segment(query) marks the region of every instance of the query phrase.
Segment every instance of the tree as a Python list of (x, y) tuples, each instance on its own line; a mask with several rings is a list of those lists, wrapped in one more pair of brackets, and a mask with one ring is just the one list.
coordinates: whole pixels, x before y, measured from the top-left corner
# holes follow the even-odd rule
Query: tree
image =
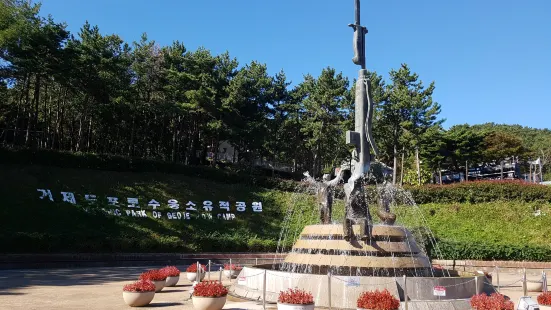
[(522, 140), (519, 138), (512, 135), (497, 131), (492, 133), (491, 133), (484, 138), (484, 149), (485, 149), (483, 153), (485, 162), (498, 162), (509, 157), (522, 157), (526, 154), (526, 150), (523, 146)]
[(309, 75), (305, 76), (305, 80), (300, 86), (305, 95), (303, 102), (304, 108), (301, 131), (305, 136), (305, 146), (309, 152), (309, 163), (310, 161), (313, 176), (320, 176), (324, 169), (330, 169), (341, 164), (346, 153), (347, 148), (345, 144), (344, 134), (346, 129), (344, 122), (346, 118), (346, 113), (344, 110), (347, 100), (349, 82), (347, 78), (340, 73), (337, 74), (335, 69), (331, 68), (324, 68), (317, 79)]
[(428, 88), (424, 87), (422, 81), (418, 81), (419, 77), (417, 73), (412, 73), (406, 64), (402, 64), (399, 70), (391, 70), (390, 74), (391, 84), (386, 87), (387, 94), (386, 99), (381, 108), (381, 122), (385, 125), (381, 126), (387, 130), (385, 136), (389, 136), (387, 147), (392, 149), (393, 169), (393, 183), (396, 183), (396, 177), (398, 158), (400, 150), (411, 149), (418, 150), (420, 141), (423, 134), (432, 126), (439, 126), (444, 120), (437, 121), (437, 117), (440, 112), (440, 105), (432, 100), (432, 94), (435, 88), (434, 82), (430, 84)]

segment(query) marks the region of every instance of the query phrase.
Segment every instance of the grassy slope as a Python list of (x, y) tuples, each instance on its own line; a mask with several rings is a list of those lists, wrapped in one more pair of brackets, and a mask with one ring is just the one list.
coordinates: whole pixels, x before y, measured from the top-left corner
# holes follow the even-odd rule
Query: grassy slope
[[(309, 196), (256, 188), (239, 184), (232, 185), (215, 183), (205, 179), (156, 173), (139, 173), (68, 169), (40, 166), (0, 165), (0, 195), (2, 202), (0, 209), (0, 251), (11, 252), (108, 251), (215, 251), (272, 250), (276, 247), (285, 208), (291, 203), (311, 209), (313, 200)], [(83, 194), (95, 194), (99, 199), (108, 196), (118, 197), (121, 202), (127, 197), (137, 197), (142, 204), (153, 198), (165, 204), (168, 199), (175, 198), (181, 202), (210, 200), (248, 201), (248, 210), (243, 214), (238, 214), (235, 221), (210, 220), (172, 221), (165, 219), (119, 217), (89, 214), (74, 205), (60, 202), (60, 191), (71, 191), (77, 194), (77, 202), (83, 202)], [(39, 199), (37, 188), (51, 189), (56, 203)], [(251, 201), (262, 201), (264, 212), (252, 213), (250, 205)]]
[[(399, 219), (407, 226), (426, 226), (430, 227), (435, 236), (441, 239), (460, 242), (522, 246), (527, 245), (549, 247), (549, 237), (551, 233), (551, 204), (541, 203), (531, 203), (512, 201), (508, 202), (497, 202), (474, 204), (425, 204), (419, 210), (409, 207), (398, 208)], [(542, 216), (534, 216), (534, 211), (537, 207), (542, 210)]]
[[(206, 251), (272, 251), (276, 248), (288, 206), (294, 206), (289, 227), (284, 234), (287, 245), (293, 242), (303, 226), (318, 222), (313, 196), (256, 188), (239, 184), (231, 185), (212, 182), (206, 179), (194, 178), (173, 174), (116, 172), (23, 165), (0, 165), (0, 228), (0, 252), (67, 252), (71, 251), (88, 252), (157, 252), (174, 251), (183, 252)], [(538, 203), (495, 202), (482, 204), (430, 204), (422, 206), (418, 209), (410, 207), (398, 207), (399, 221), (409, 227), (429, 226), (438, 239), (472, 243), (545, 246), (550, 247), (546, 237), (551, 235), (551, 205)], [(49, 188), (54, 193), (56, 200), (60, 200), (60, 191), (64, 190), (78, 193), (77, 201), (83, 201), (83, 194), (94, 194), (101, 198), (109, 195), (119, 197), (120, 201), (128, 197), (138, 197), (142, 203), (153, 198), (161, 203), (173, 197), (184, 203), (190, 200), (196, 202), (208, 199), (215, 201), (228, 200), (263, 201), (264, 213), (253, 213), (250, 209), (244, 214), (239, 214), (234, 222), (213, 220), (171, 221), (164, 219), (119, 217), (89, 214), (77, 207), (66, 203), (41, 201), (36, 188)], [(343, 217), (343, 201), (337, 201), (334, 211), (334, 219), (339, 220)], [(544, 216), (535, 217), (531, 214), (536, 206), (542, 209)]]

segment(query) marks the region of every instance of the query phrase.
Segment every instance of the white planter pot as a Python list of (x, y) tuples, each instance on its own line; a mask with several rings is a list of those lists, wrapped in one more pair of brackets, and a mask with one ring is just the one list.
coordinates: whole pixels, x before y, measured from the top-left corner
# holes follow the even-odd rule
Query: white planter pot
[(180, 276), (170, 277), (171, 276), (167, 277), (165, 287), (172, 287), (176, 286), (179, 281)]
[(551, 306), (539, 305), (540, 310), (551, 310)]
[(221, 310), (224, 306), (225, 305), (227, 296), (219, 297), (215, 298), (211, 297), (206, 297), (192, 296), (192, 300), (193, 306), (195, 310)]
[(148, 305), (153, 299), (155, 295), (155, 292), (127, 292), (123, 291), (123, 298), (126, 304), (132, 307), (140, 307)]
[(237, 277), (241, 270), (224, 270), (223, 272), (225, 277), (229, 279), (232, 278), (232, 279)]
[(529, 292), (541, 292), (543, 287), (543, 283), (541, 282), (527, 282), (526, 284), (528, 293)]
[(315, 305), (313, 304), (298, 305), (296, 304), (285, 304), (277, 302), (277, 309), (282, 310), (314, 310)]
[[(196, 281), (197, 272), (187, 272), (186, 275), (187, 279), (192, 282)], [(201, 273), (200, 276), (200, 280), (198, 282), (202, 281), (205, 277), (205, 273)]]
[(162, 281), (152, 281), (154, 284), (156, 288), (155, 292), (160, 292), (164, 287), (166, 283), (166, 280)]

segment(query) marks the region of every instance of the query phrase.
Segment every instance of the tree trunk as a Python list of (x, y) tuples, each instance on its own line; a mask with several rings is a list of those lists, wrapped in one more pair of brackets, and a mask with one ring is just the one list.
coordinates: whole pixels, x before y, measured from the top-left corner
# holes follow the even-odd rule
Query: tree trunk
[(397, 137), (397, 129), (395, 129), (394, 132), (393, 154), (393, 177), (392, 182), (395, 186), (396, 183), (397, 171), (397, 163), (398, 159), (397, 144), (398, 144)]
[(25, 144), (28, 145), (30, 137), (31, 124), (32, 120), (32, 111), (30, 99), (30, 89), (31, 79), (30, 74), (28, 80), (27, 78), (26, 91), (26, 95), (25, 104), (27, 111), (28, 118), (27, 121), (27, 126), (25, 140)]
[(417, 146), (416, 148), (416, 160), (417, 172), (418, 184), (420, 187), (421, 183), (421, 179), (420, 166), (419, 151)]
[(404, 146), (402, 150), (401, 165), (400, 181), (400, 185), (403, 186), (404, 167), (405, 157), (405, 149)]
[(133, 156), (134, 152), (134, 147), (135, 129), (135, 116), (133, 113), (132, 118), (131, 133), (130, 142), (128, 150), (128, 156), (131, 157)]
[(92, 113), (89, 118), (88, 121), (87, 139), (87, 143), (86, 148), (88, 152), (90, 152), (92, 136), (92, 131), (93, 117), (93, 113)]
[(79, 127), (77, 136), (76, 141), (75, 152), (79, 152), (80, 148), (80, 145), (82, 133), (83, 124), (82, 115), (79, 118)]

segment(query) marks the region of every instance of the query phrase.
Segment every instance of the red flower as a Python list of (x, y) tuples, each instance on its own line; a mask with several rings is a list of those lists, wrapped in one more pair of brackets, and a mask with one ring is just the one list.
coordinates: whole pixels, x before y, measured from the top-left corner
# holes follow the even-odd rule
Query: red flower
[(369, 291), (361, 293), (357, 301), (357, 307), (362, 309), (385, 310), (395, 310), (399, 308), (400, 304), (399, 300), (392, 295), (386, 288), (382, 292), (378, 290), (374, 291)]
[(232, 264), (225, 264), (224, 266), (224, 270), (240, 270), (243, 268), (238, 265)]
[(160, 269), (161, 271), (165, 273), (167, 277), (176, 277), (180, 275), (180, 271), (177, 267), (173, 266), (167, 266), (165, 267)]
[(123, 291), (128, 292), (154, 292), (156, 289), (154, 283), (148, 280), (141, 280), (134, 283), (125, 285), (123, 288)]
[(194, 287), (193, 296), (204, 297), (222, 297), (227, 295), (228, 291), (222, 284), (217, 281), (207, 281), (199, 283)]
[(288, 304), (313, 304), (314, 302), (312, 294), (303, 290), (299, 290), (298, 288), (296, 289), (289, 289), (286, 291), (281, 291), (279, 295), (278, 301), (279, 303)]
[(514, 303), (509, 300), (504, 297), (506, 296), (496, 293), (494, 293), (489, 296), (482, 294), (476, 295), (472, 297), (470, 301), (472, 308), (479, 310), (514, 310)]
[[(190, 272), (191, 274), (191, 272), (196, 273), (197, 271), (197, 264), (193, 264), (188, 267), (187, 266), (186, 272)], [(201, 270), (204, 272), (206, 270), (206, 266), (201, 264)]]
[(542, 305), (549, 306), (551, 305), (551, 292), (545, 292), (537, 296), (537, 300), (538, 304)]
[(166, 273), (161, 270), (148, 270), (140, 275), (139, 279), (141, 280), (160, 281), (165, 281), (167, 277)]

